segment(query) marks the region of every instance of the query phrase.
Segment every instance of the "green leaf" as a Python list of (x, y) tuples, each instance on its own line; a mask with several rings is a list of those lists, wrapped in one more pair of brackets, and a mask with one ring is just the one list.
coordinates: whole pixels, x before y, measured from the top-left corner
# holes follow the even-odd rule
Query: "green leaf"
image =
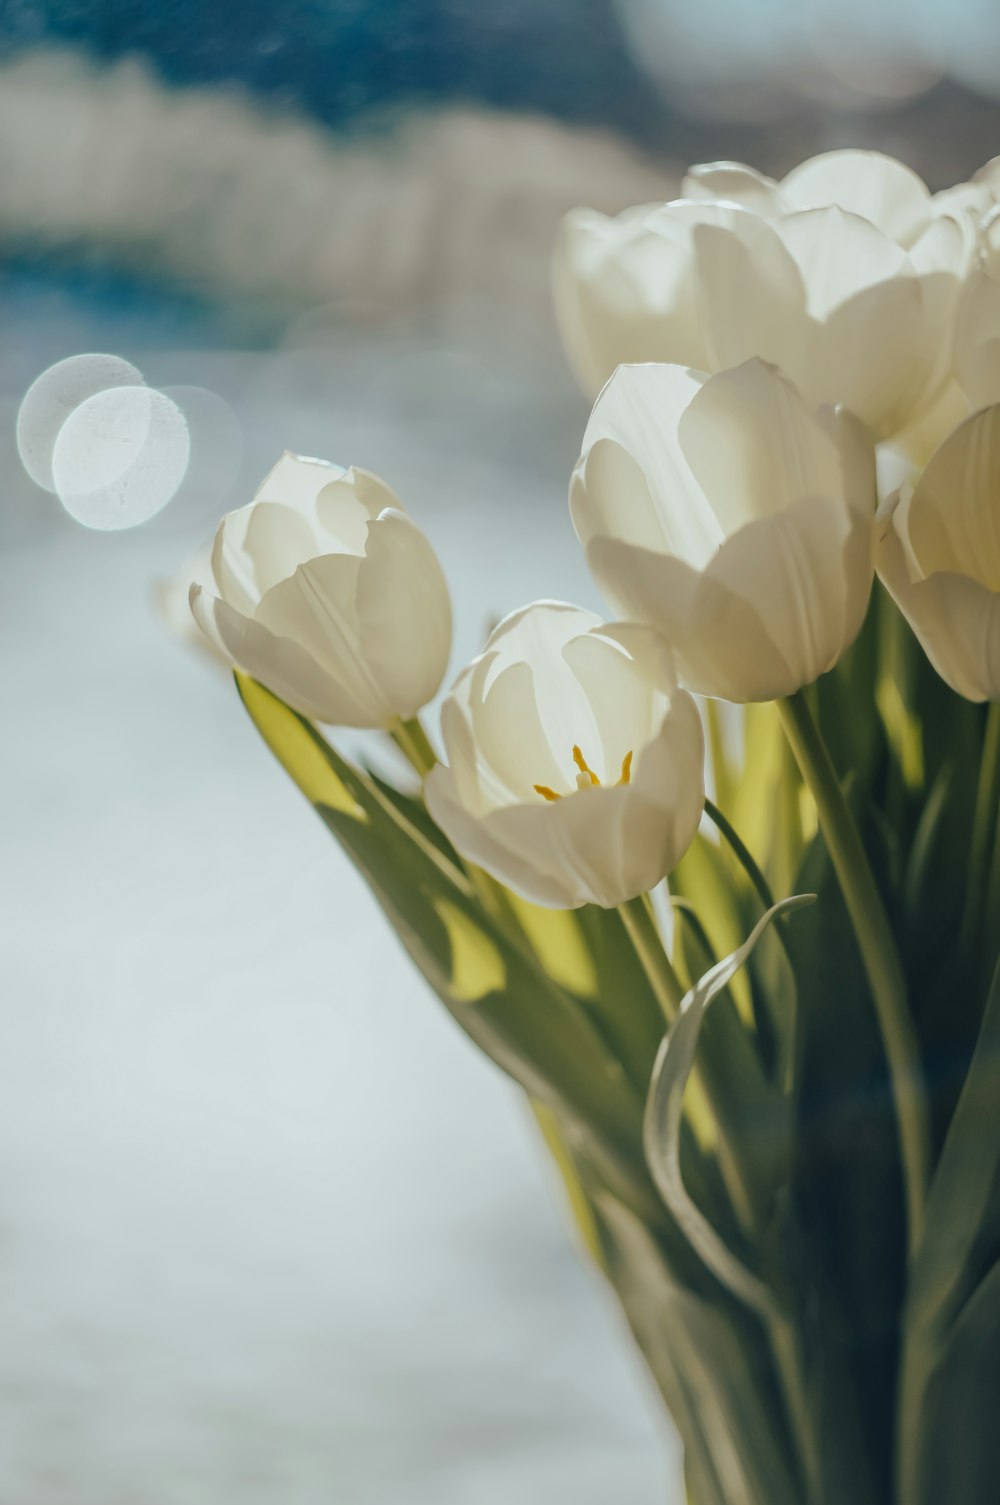
[(792, 960), (801, 1009), (802, 1061), (794, 1130), (795, 1161), (792, 1198), (796, 1224), (801, 1228), (800, 1281), (821, 1318), (823, 1362), (830, 1366), (829, 1338), (839, 1339), (858, 1405), (879, 1498), (889, 1499), (904, 1242), (897, 1128), (874, 1010), (852, 928), (822, 837), (814, 839), (796, 879), (796, 887), (818, 893), (818, 902), (788, 926), (785, 938)]
[(644, 1356), (666, 1400), (685, 1446), (685, 1474), (697, 1505), (802, 1505), (802, 1492), (790, 1466), (790, 1442), (784, 1426), (770, 1355), (759, 1325), (747, 1311), (722, 1292), (713, 1301), (706, 1301), (677, 1277), (651, 1233), (622, 1206), (604, 1198), (596, 1206), (604, 1250), (604, 1264)]
[(477, 1044), (534, 1098), (564, 1115), (617, 1191), (656, 1219), (659, 1205), (641, 1159), (641, 1099), (580, 1002), (552, 981), (529, 952), (521, 949), (478, 902), (463, 871), (407, 814), (403, 801), (388, 798), (370, 778), (348, 765), (312, 726), (249, 677), (237, 673), (238, 692), (264, 740), (314, 806), (367, 881), (410, 956), (455, 1019)]
[[(925, 1233), (912, 1267), (904, 1318), (902, 1417), (900, 1431), (902, 1477), (915, 1500), (917, 1483), (929, 1466), (935, 1479), (939, 1471), (925, 1463), (927, 1430), (936, 1414), (954, 1401), (939, 1379), (948, 1364), (955, 1370), (954, 1390), (969, 1393), (970, 1379), (956, 1355), (972, 1353), (967, 1362), (977, 1376), (983, 1364), (982, 1352), (967, 1332), (970, 1312), (987, 1299), (982, 1293), (984, 1281), (991, 1280), (988, 1314), (996, 1339), (1000, 1344), (1000, 1284), (994, 1267), (1000, 1242), (1000, 1135), (996, 1133), (997, 1105), (1000, 1100), (1000, 971), (998, 967), (989, 996), (979, 1039), (947, 1134), (928, 1197)], [(996, 1349), (993, 1353), (993, 1395), (1000, 1397)], [(982, 1418), (982, 1407), (967, 1414), (966, 1424), (973, 1433), (971, 1414)], [(948, 1498), (987, 1498), (979, 1495), (954, 1496)], [(982, 1448), (975, 1436), (968, 1445)]]
[(504, 890), (506, 900), (531, 947), (549, 976), (564, 990), (578, 998), (643, 1098), (662, 1033), (662, 1013), (618, 913), (587, 905), (575, 911), (544, 909)]
[(972, 1505), (997, 1499), (997, 1420), (1000, 1410), (1000, 1264), (994, 1264), (958, 1314), (948, 1336), (934, 1356), (923, 1385), (919, 1412), (904, 1413), (900, 1497), (910, 1505)]
[(799, 895), (776, 904), (764, 914), (742, 945), (708, 972), (684, 998), (679, 1015), (663, 1040), (655, 1065), (644, 1121), (644, 1143), (649, 1170), (663, 1199), (703, 1262), (732, 1293), (766, 1318), (774, 1314), (776, 1302), (773, 1290), (732, 1251), (689, 1196), (682, 1173), (680, 1143), (684, 1092), (693, 1064), (704, 1019), (709, 1006), (746, 961), (766, 927), (778, 916), (812, 901), (812, 896)]

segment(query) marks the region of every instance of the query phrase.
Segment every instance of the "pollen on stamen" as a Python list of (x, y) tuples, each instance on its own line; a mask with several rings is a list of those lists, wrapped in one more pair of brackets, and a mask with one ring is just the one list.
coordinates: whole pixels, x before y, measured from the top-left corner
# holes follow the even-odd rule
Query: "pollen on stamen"
[(625, 785), (630, 784), (631, 780), (631, 772), (633, 757), (633, 751), (629, 751), (624, 758), (621, 767), (621, 774), (619, 783)]
[(547, 801), (552, 802), (557, 801), (563, 797), (548, 786), (534, 783), (533, 787), (535, 791)]
[(600, 786), (601, 781), (597, 774), (590, 768), (579, 745), (574, 744), (572, 750), (573, 760), (582, 775), (588, 778), (592, 786)]

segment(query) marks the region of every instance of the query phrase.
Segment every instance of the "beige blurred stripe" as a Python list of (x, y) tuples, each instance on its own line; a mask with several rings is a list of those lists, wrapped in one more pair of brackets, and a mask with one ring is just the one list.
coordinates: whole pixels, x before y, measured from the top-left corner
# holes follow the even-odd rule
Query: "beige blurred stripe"
[(609, 212), (676, 192), (677, 175), (645, 161), (628, 145), (603, 132), (570, 128), (546, 119), (467, 109), (411, 114), (393, 130), (342, 139), (303, 117), (279, 112), (232, 87), (167, 88), (135, 59), (101, 67), (70, 51), (32, 52), (0, 67), (0, 161), (4, 163), (0, 242), (53, 248), (96, 243), (120, 257), (123, 264), (182, 277), (210, 289), (309, 304), (334, 303), (347, 315), (378, 318), (412, 310), (459, 322), (470, 306), (521, 310), (532, 319), (550, 320), (549, 257), (557, 223), (566, 210), (582, 202)]

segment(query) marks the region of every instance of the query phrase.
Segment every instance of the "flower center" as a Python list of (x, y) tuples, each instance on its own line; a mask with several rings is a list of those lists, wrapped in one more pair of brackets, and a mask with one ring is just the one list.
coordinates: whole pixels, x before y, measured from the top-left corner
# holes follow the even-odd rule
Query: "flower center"
[[(578, 790), (601, 786), (601, 779), (590, 767), (579, 745), (573, 744), (572, 757), (577, 769), (576, 782)], [(631, 770), (634, 752), (630, 751), (624, 756), (618, 785), (628, 785), (631, 781)], [(535, 783), (533, 789), (547, 801), (556, 801), (564, 797), (548, 786)]]

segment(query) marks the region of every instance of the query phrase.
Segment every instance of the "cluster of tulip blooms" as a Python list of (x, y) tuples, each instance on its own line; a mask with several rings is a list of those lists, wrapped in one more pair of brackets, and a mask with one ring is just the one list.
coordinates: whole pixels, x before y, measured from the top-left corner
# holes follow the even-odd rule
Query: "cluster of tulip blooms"
[[(212, 555), (213, 586), (192, 587), (192, 612), (218, 652), (236, 666), (243, 696), (260, 729), (358, 861), (415, 959), (466, 1028), (554, 1117), (546, 1126), (686, 1442), (691, 1498), (717, 1505), (850, 1501), (980, 1499), (947, 1486), (924, 1446), (952, 1336), (939, 1304), (914, 1338), (920, 1292), (963, 1260), (932, 1249), (937, 1167), (957, 1153), (947, 1136), (987, 1007), (981, 987), (947, 1059), (963, 1063), (939, 1104), (926, 1086), (935, 1043), (914, 992), (922, 968), (900, 917), (949, 796), (931, 742), (941, 700), (903, 701), (918, 677), (903, 618), (939, 677), (962, 702), (1000, 701), (1000, 158), (964, 184), (935, 195), (905, 165), (872, 153), (843, 151), (808, 160), (779, 183), (731, 162), (692, 168), (676, 201), (609, 217), (580, 209), (566, 219), (555, 256), (556, 312), (573, 369), (594, 403), (568, 493), (574, 529), (615, 621), (561, 602), (539, 601), (507, 616), (451, 686), (440, 713), (440, 759), (419, 718), (445, 676), (452, 638), (448, 587), (429, 541), (377, 476), (285, 454), (249, 505), (223, 518)], [(812, 932), (832, 971), (846, 951), (861, 964), (843, 988), (870, 1012), (892, 1107), (883, 1188), (888, 1243), (895, 1174), (906, 1211), (887, 1360), (850, 1356), (836, 1423), (829, 1419), (837, 1365), (810, 1325), (823, 1279), (795, 1216), (809, 1274), (773, 1274), (775, 1210), (796, 1199), (795, 1149), (749, 1172), (724, 1125), (741, 1088), (733, 1062), (756, 1055), (744, 1078), (795, 1120), (808, 1085), (798, 1026), (774, 1006), (742, 1006), (732, 976), (748, 954), (715, 911), (728, 901), (682, 874), (696, 843), (720, 851), (704, 822), (706, 808), (747, 891), (770, 919), (775, 871), (790, 890), (800, 858), (822, 849), (835, 881), (819, 900), (848, 927)], [(955, 877), (960, 919), (941, 918), (940, 955), (963, 944), (977, 978), (997, 960), (986, 902), (1000, 774), (1000, 724), (967, 706), (970, 744), (975, 811), (959, 829), (973, 869)], [(751, 851), (722, 806), (726, 789), (751, 780), (751, 706), (773, 701), (792, 756), (779, 773), (799, 810), (793, 862)], [(422, 776), (416, 800), (345, 763), (309, 723), (389, 731)], [(728, 986), (734, 1026), (714, 1091), (712, 1061), (679, 1032)], [(870, 777), (830, 751), (838, 719), (879, 726)], [(730, 768), (718, 731), (718, 700), (748, 706), (744, 770)], [(652, 1088), (639, 1129), (594, 1086), (601, 1073)], [(670, 1279), (658, 1344), (634, 1301), (636, 1287), (656, 1306), (651, 1248)], [(603, 1064), (590, 1069), (556, 992), (568, 1009), (599, 1019)], [(673, 947), (646, 896), (678, 869)], [(630, 1266), (617, 1208), (626, 1207), (648, 1232), (647, 1264)], [(901, 845), (899, 885), (869, 828), (865, 799)], [(731, 1350), (677, 1305), (678, 1290), (737, 1334)], [(623, 1035), (645, 987), (666, 1017)], [(599, 967), (623, 933), (641, 970)], [(844, 660), (836, 712), (814, 685)], [(575, 930), (545, 927), (544, 911), (581, 911)], [(516, 1024), (513, 997), (533, 990), (531, 1017)], [(425, 920), (407, 908), (442, 882)], [(748, 793), (760, 806), (773, 798), (778, 776)], [(870, 611), (876, 572), (891, 600)], [(714, 1423), (699, 1378), (713, 1370)], [(400, 878), (403, 850), (428, 865)], [(783, 991), (759, 974), (754, 996)], [(878, 1371), (880, 1392), (869, 1405), (864, 1387)], [(514, 978), (523, 961), (544, 984)], [(869, 674), (858, 667), (867, 622)], [(841, 1291), (843, 1321), (858, 1314)]]

